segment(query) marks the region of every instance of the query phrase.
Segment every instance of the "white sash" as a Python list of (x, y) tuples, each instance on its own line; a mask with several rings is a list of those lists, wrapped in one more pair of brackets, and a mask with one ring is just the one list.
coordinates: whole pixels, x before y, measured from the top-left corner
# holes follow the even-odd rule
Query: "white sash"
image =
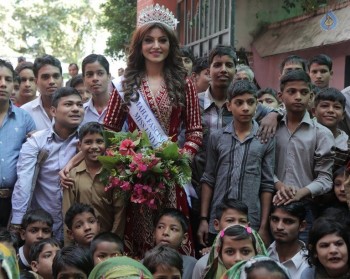
[[(153, 147), (157, 147), (161, 145), (161, 144), (169, 139), (151, 110), (144, 99), (140, 91), (139, 92), (139, 98), (137, 102), (130, 102), (129, 109), (129, 113), (139, 129), (142, 131), (145, 131)], [(113, 84), (117, 90), (121, 98), (124, 100), (124, 93), (122, 87), (122, 80), (117, 81), (113, 80)]]

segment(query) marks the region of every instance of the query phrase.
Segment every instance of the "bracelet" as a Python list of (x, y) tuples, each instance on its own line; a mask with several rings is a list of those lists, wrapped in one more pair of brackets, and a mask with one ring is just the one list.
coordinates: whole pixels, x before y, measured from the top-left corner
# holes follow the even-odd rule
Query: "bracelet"
[(201, 221), (205, 220), (205, 221), (209, 222), (209, 217), (201, 216), (200, 216), (199, 220)]

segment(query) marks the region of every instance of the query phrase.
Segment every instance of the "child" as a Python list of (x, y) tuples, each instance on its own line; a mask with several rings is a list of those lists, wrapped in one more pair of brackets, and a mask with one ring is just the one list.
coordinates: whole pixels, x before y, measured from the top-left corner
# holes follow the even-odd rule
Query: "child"
[(274, 139), (265, 144), (258, 140), (256, 136), (259, 128), (257, 122), (253, 119), (257, 105), (257, 90), (254, 84), (245, 80), (241, 80), (231, 85), (227, 91), (227, 108), (232, 114), (234, 120), (224, 128), (211, 133), (208, 144), (207, 151), (207, 161), (205, 171), (201, 179), (202, 186), (201, 201), (201, 222), (198, 232), (201, 242), (208, 245), (207, 238), (208, 232), (215, 235), (214, 223), (215, 215), (215, 211), (210, 209), (214, 209), (224, 197), (234, 198), (242, 201), (249, 207), (249, 220), (253, 228), (258, 229), (260, 234), (267, 243), (269, 241), (268, 220), (268, 216), (274, 188), (273, 181), (275, 150), (274, 146), (275, 144)]
[[(65, 247), (58, 251), (53, 261), (52, 268), (53, 278), (55, 279), (68, 278), (72, 278), (87, 279), (90, 273), (93, 268), (93, 263), (88, 250), (78, 246), (69, 246)], [(95, 278), (100, 278), (99, 276)]]
[(331, 205), (335, 207), (346, 208), (347, 208), (347, 200), (345, 191), (344, 186), (345, 188), (345, 183), (349, 183), (346, 181), (349, 175), (346, 171), (346, 167), (344, 166), (335, 171), (333, 174), (334, 181), (333, 184), (333, 188), (334, 194), (336, 198), (336, 202)]
[(307, 228), (305, 219), (306, 215), (306, 211), (302, 202), (294, 202), (287, 205), (277, 206), (272, 206), (270, 217), (270, 227), (272, 236), (275, 240), (268, 249), (269, 256), (275, 261), (279, 262), (287, 268), (293, 279), (299, 279), (302, 272), (308, 265), (305, 258), (306, 254), (305, 252), (306, 246), (302, 241), (298, 240), (299, 233)]
[(243, 261), (237, 264), (225, 273), (222, 279), (236, 279), (240, 278), (249, 279), (291, 279), (290, 273), (288, 271), (283, 265), (275, 261), (268, 257), (262, 256), (256, 256), (246, 261)]
[(150, 279), (154, 278), (151, 273), (144, 265), (139, 262), (128, 257), (122, 256), (124, 257), (114, 257), (100, 263), (94, 267), (89, 276), (89, 279), (95, 279), (99, 278), (108, 279), (118, 279), (116, 278), (125, 279), (132, 279), (137, 278)]
[[(185, 244), (188, 238), (188, 221), (184, 214), (180, 210), (169, 208), (164, 210), (159, 216), (155, 223), (154, 237), (156, 245), (166, 245), (176, 250), (180, 248), (182, 244)], [(188, 256), (182, 254), (183, 264), (183, 279), (191, 279), (193, 269), (197, 261), (195, 258)]]
[(206, 57), (202, 57), (204, 58), (197, 58), (193, 67), (191, 76), (194, 83), (195, 84), (197, 93), (203, 92), (207, 90), (209, 86), (210, 79), (209, 70), (208, 58)]
[(345, 112), (345, 108), (346, 100), (343, 94), (338, 90), (334, 88), (325, 88), (318, 93), (315, 98), (314, 102), (314, 106), (312, 110), (313, 115), (316, 117), (318, 123), (322, 124), (329, 129), (332, 133), (334, 137), (335, 141), (335, 151), (336, 155), (334, 160), (334, 164), (333, 171), (343, 166), (345, 166), (350, 159), (350, 143), (349, 136), (343, 131), (338, 128), (339, 123), (344, 119)]
[(330, 57), (324, 54), (320, 54), (313, 57), (309, 60), (309, 73), (311, 80), (311, 82), (319, 88), (321, 89), (329, 87), (329, 83), (331, 78), (333, 74), (332, 67), (332, 61)]
[[(216, 207), (215, 214), (216, 212), (216, 217), (214, 221), (214, 227), (217, 232), (223, 230), (230, 225), (241, 224), (239, 225), (247, 226), (249, 225), (248, 218), (248, 208), (245, 204), (240, 201), (232, 199), (225, 199)], [(199, 259), (194, 267), (192, 275), (192, 279), (198, 279), (203, 278), (205, 268), (206, 268), (209, 257), (210, 248), (205, 248), (201, 251), (204, 256)]]
[(177, 279), (181, 279), (182, 274), (183, 270), (183, 261), (181, 255), (175, 250), (170, 247), (162, 245), (159, 245), (154, 248), (146, 253), (143, 263), (146, 268), (151, 272), (154, 278), (160, 278), (164, 279), (166, 278)]
[[(310, 118), (309, 114), (306, 110), (311, 97), (310, 86), (310, 77), (302, 70), (297, 70), (286, 73), (281, 79), (280, 82), (281, 91), (278, 95), (285, 105), (286, 109), (286, 114), (280, 122), (276, 133), (275, 188), (277, 192), (273, 199), (273, 203), (276, 205), (288, 204), (294, 201), (304, 200), (308, 197), (314, 197), (323, 194), (331, 189), (333, 160), (334, 153), (332, 149), (334, 142), (333, 136), (329, 130)], [(306, 218), (308, 227), (301, 235), (303, 241), (307, 243), (307, 232), (312, 222), (311, 203), (309, 200), (306, 205), (308, 209)]]
[(84, 103), (85, 116), (82, 124), (93, 121), (103, 123), (103, 121), (107, 111), (107, 107), (110, 94), (109, 89), (110, 80), (111, 76), (109, 70), (109, 63), (105, 57), (106, 56), (95, 54), (91, 54), (83, 59), (82, 66), (82, 72), (84, 79), (84, 84), (87, 90), (92, 94), (92, 98), (88, 102)]
[(30, 257), (30, 250), (33, 244), (43, 239), (50, 238), (52, 237), (52, 233), (53, 221), (52, 217), (49, 213), (42, 209), (35, 209), (27, 212), (24, 216), (22, 220), (22, 228), (20, 234), (21, 238), (24, 242), (23, 246), (19, 248), (19, 265), (21, 270), (31, 270)]
[(92, 95), (86, 88), (84, 84), (83, 76), (80, 74), (79, 74), (75, 76), (70, 80), (70, 87), (72, 87), (76, 89), (78, 91), (82, 98), (83, 103), (85, 103), (89, 101)]
[(104, 186), (100, 179), (100, 174), (102, 170), (102, 165), (97, 158), (105, 153), (105, 143), (103, 135), (103, 125), (96, 122), (90, 122), (83, 125), (79, 131), (79, 140), (78, 147), (85, 159), (79, 165), (70, 171), (69, 176), (74, 182), (73, 186), (63, 190), (63, 217), (73, 203), (83, 203), (91, 205), (95, 212), (101, 227), (101, 232), (110, 231), (116, 233), (119, 237), (123, 238), (125, 218), (124, 207), (125, 201), (121, 198), (116, 198), (113, 191), (105, 191)]
[(300, 69), (305, 71), (306, 73), (308, 69), (307, 66), (307, 62), (302, 58), (296, 55), (290, 55), (283, 60), (280, 66), (280, 71), (281, 75), (280, 77), (289, 72), (293, 70), (297, 70)]
[(99, 234), (95, 237), (91, 243), (90, 248), (90, 252), (92, 256), (94, 262), (94, 266), (95, 266), (99, 263), (109, 258), (123, 255), (124, 251), (124, 246), (122, 240), (116, 235), (110, 232), (104, 232)]
[(72, 240), (79, 246), (89, 248), (90, 244), (94, 237), (98, 234), (100, 230), (100, 226), (97, 219), (93, 208), (88, 205), (79, 203), (74, 203), (68, 210), (65, 216), (65, 223), (68, 229), (67, 231), (68, 237)]
[(267, 87), (267, 88), (259, 90), (257, 93), (258, 102), (265, 106), (270, 107), (276, 109), (280, 107), (281, 105), (280, 101), (278, 100), (277, 93), (274, 89), (270, 88)]
[(39, 275), (44, 279), (52, 279), (52, 266), (53, 260), (56, 254), (56, 252), (60, 250), (59, 242), (53, 238), (48, 238), (40, 241), (36, 243), (31, 247), (30, 251), (30, 255), (31, 267), (34, 273)]
[(256, 255), (262, 255), (266, 256), (267, 252), (262, 240), (258, 234), (251, 227), (247, 227), (240, 225), (232, 225), (221, 231), (216, 238), (210, 252), (209, 259), (205, 274), (204, 279), (215, 279), (219, 278), (229, 269), (237, 263), (243, 260), (247, 260)]

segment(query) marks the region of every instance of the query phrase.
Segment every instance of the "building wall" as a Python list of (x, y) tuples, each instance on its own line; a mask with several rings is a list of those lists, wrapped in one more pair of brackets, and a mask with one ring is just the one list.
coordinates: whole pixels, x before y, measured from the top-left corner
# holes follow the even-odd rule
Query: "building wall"
[(251, 43), (253, 42), (254, 36), (257, 32), (261, 31), (266, 25), (300, 15), (302, 11), (300, 7), (297, 7), (288, 13), (282, 6), (282, 1), (278, 0), (235, 0), (235, 39), (234, 46), (238, 49), (243, 48), (247, 50), (251, 50)]
[(304, 50), (297, 51), (292, 53), (288, 53), (261, 58), (257, 52), (253, 48), (253, 61), (255, 76), (257, 81), (262, 88), (267, 87), (271, 87), (279, 90), (279, 80), (280, 72), (279, 67), (283, 59), (289, 55), (293, 54), (298, 55), (308, 60), (313, 56), (319, 54), (325, 54), (331, 57), (333, 61), (333, 76), (330, 83), (330, 86), (341, 90), (344, 88), (345, 72), (345, 62), (346, 56), (350, 56), (350, 41), (333, 45), (317, 47)]

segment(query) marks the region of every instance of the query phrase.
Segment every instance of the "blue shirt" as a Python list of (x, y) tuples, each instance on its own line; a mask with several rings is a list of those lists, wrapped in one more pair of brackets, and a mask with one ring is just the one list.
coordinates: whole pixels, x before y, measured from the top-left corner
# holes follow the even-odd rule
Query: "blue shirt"
[(19, 161), (17, 166), (18, 178), (16, 182), (12, 198), (13, 215), (11, 223), (16, 224), (20, 224), (25, 213), (28, 207), (28, 203), (30, 195), (31, 187), (38, 155), (40, 151), (44, 149), (48, 152), (48, 156), (41, 166), (36, 183), (30, 208), (42, 208), (51, 214), (54, 220), (53, 231), (55, 237), (59, 240), (63, 240), (62, 196), (62, 191), (60, 184), (59, 171), (64, 168), (70, 159), (76, 154), (78, 139), (78, 133), (76, 132), (71, 135), (66, 139), (61, 138), (51, 129), (39, 131), (32, 135), (23, 146), (20, 152)]
[(0, 188), (13, 188), (17, 178), (16, 166), (20, 150), (23, 144), (26, 140), (26, 135), (31, 131), (35, 130), (35, 124), (31, 116), (25, 111), (16, 107), (11, 102), (7, 113), (0, 128)]

